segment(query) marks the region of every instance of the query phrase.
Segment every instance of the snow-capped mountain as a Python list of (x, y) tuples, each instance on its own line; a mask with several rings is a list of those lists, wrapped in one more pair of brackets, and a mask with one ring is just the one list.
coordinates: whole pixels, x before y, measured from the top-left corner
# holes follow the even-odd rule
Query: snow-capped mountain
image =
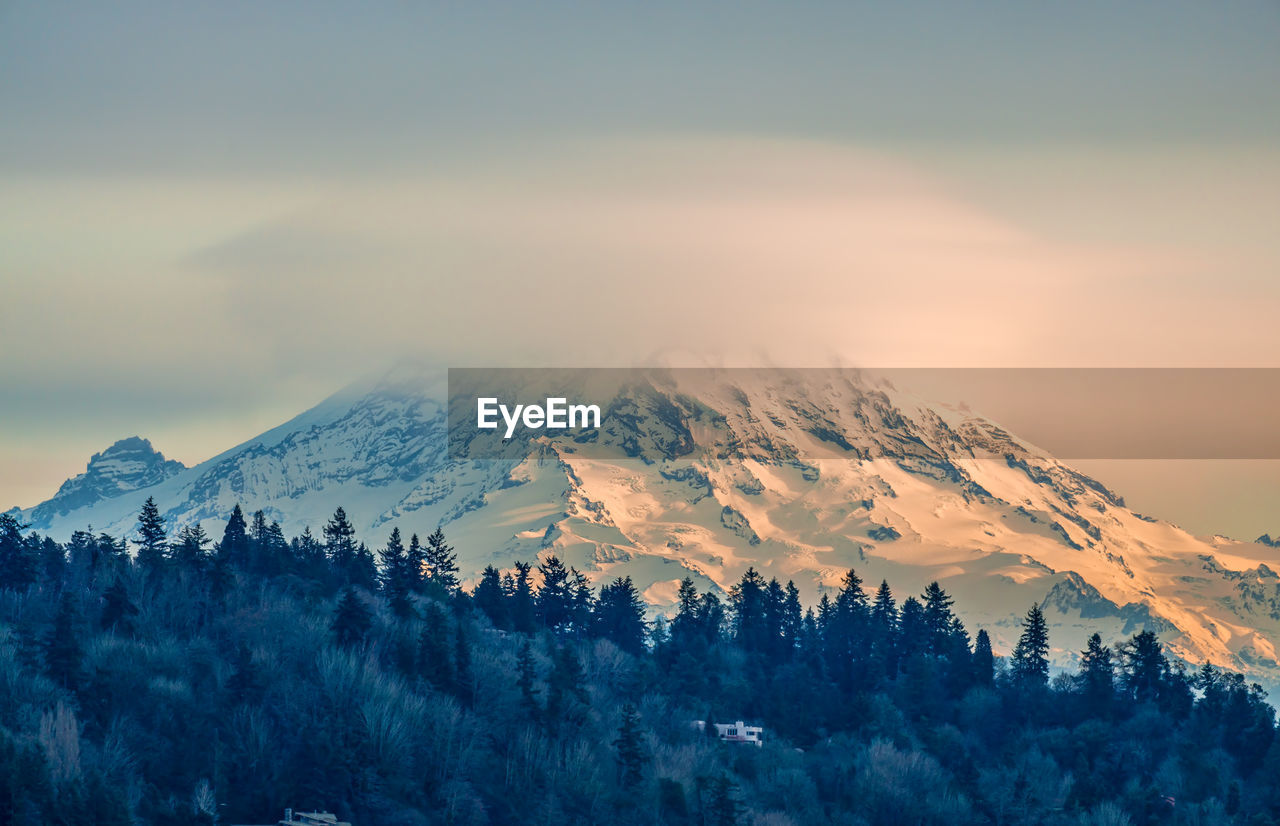
[(440, 381), (405, 374), (345, 390), (291, 421), (192, 468), (167, 462), (140, 439), (124, 440), (98, 456), (50, 500), (21, 514), (34, 529), (62, 538), (86, 526), (131, 536), (142, 500), (153, 495), (172, 527), (200, 520), (216, 539), (233, 504), (264, 512), (291, 533), (320, 528), (341, 504), (370, 546), (380, 544), (393, 526), (423, 534), (442, 524), (466, 574), (553, 552), (597, 581), (629, 574), (656, 608), (671, 605), (680, 578), (692, 575), (701, 587), (728, 588), (750, 565), (782, 580), (793, 579), (811, 601), (853, 566), (872, 586), (885, 577), (901, 599), (936, 579), (954, 596), (969, 628), (987, 627), (998, 649), (1011, 650), (1021, 617), (1034, 601), (1048, 612), (1057, 663), (1069, 666), (1093, 630), (1114, 641), (1145, 627), (1158, 632), (1172, 653), (1192, 662), (1210, 661), (1248, 674), (1269, 686), (1280, 685), (1280, 564), (1271, 545), (1194, 537), (1172, 524), (1133, 513), (1117, 493), (968, 411), (927, 404), (848, 372), (834, 372), (822, 381), (770, 382), (767, 372), (748, 382), (731, 373), (691, 382), (677, 378), (632, 386), (609, 401), (597, 440), (587, 446), (568, 437), (526, 437), (513, 448), (515, 461), (451, 459), (445, 448), (446, 414)]
[(183, 471), (185, 467), (180, 461), (168, 460), (145, 439), (132, 437), (120, 440), (89, 460), (86, 471), (64, 482), (52, 498), (32, 509), (28, 519), (37, 524), (48, 524), (61, 517), (160, 483)]

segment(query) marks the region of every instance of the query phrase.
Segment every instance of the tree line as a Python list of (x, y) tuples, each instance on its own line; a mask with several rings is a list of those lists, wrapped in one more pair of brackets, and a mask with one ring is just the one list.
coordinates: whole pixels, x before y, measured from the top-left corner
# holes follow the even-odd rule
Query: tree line
[[(937, 582), (899, 602), (886, 581), (869, 589), (853, 569), (809, 607), (795, 586), (749, 568), (726, 592), (683, 579), (670, 615), (650, 621), (632, 579), (616, 577), (597, 586), (555, 556), (485, 570), (471, 588), (462, 587), (456, 553), (439, 527), (422, 539), (393, 529), (381, 547), (367, 548), (340, 507), (320, 531), (287, 538), (278, 524), (235, 507), (216, 543), (196, 524), (170, 534), (154, 500), (147, 499), (130, 540), (85, 529), (63, 544), (24, 529), (11, 514), (0, 517), (0, 823), (268, 823), (286, 807), (330, 809), (357, 823), (567, 823), (772, 824), (847, 823), (1135, 824), (1280, 823), (1280, 739), (1262, 688), (1207, 664), (1195, 670), (1167, 656), (1156, 634), (1145, 630), (1111, 646), (1094, 633), (1074, 672), (1052, 673), (1047, 622), (1038, 605), (1029, 607), (1014, 651), (997, 657), (985, 630), (970, 635), (948, 593)], [(765, 726), (765, 748), (722, 744), (690, 723), (739, 719)]]

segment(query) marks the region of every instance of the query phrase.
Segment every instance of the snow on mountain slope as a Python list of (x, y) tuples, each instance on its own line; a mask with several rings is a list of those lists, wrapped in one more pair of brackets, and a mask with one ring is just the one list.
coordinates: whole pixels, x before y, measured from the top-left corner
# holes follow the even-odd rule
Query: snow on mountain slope
[[(132, 444), (137, 463), (82, 499), (64, 494), (87, 485), (70, 480), (55, 498), (22, 514), (35, 529), (60, 537), (85, 526), (131, 535), (141, 501), (152, 495), (173, 526), (200, 520), (215, 538), (235, 502), (279, 520), (287, 533), (319, 529), (340, 504), (372, 546), (394, 527), (423, 534), (443, 524), (467, 573), (553, 552), (597, 581), (629, 574), (655, 607), (670, 605), (680, 578), (693, 575), (701, 587), (728, 588), (750, 566), (798, 585), (811, 601), (853, 566), (871, 586), (886, 578), (901, 599), (937, 578), (955, 597), (969, 627), (987, 627), (998, 649), (1012, 649), (1020, 618), (1033, 602), (1043, 603), (1052, 624), (1056, 662), (1068, 666), (1093, 630), (1114, 641), (1145, 627), (1159, 632), (1174, 655), (1244, 671), (1268, 685), (1280, 685), (1280, 579), (1276, 548), (1200, 537), (1130, 511), (1118, 495), (983, 419), (956, 409), (927, 405), (887, 386), (835, 371), (824, 380), (793, 383), (765, 373), (662, 380), (630, 388), (610, 402), (596, 445), (542, 436), (514, 444), (517, 461), (457, 460), (445, 455), (443, 388), (412, 372), (346, 390), (278, 428), (190, 469), (148, 463)], [(102, 460), (120, 445), (95, 458), (84, 477), (106, 476)]]

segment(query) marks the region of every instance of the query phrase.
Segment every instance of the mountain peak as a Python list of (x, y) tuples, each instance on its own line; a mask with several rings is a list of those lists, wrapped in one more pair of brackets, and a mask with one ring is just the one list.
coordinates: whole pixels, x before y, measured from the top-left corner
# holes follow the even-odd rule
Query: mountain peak
[(727, 590), (748, 567), (796, 584), (807, 597), (833, 586), (851, 566), (870, 581), (888, 580), (908, 594), (935, 580), (972, 606), (965, 622), (993, 630), (996, 645), (1012, 649), (1023, 610), (1034, 599), (1053, 615), (1057, 647), (1069, 658), (1095, 630), (1111, 641), (1143, 628), (1160, 633), (1172, 656), (1244, 670), (1273, 686), (1280, 685), (1280, 608), (1275, 608), (1274, 575), (1256, 545), (1205, 541), (1158, 520), (1136, 516), (1106, 487), (984, 419), (937, 410), (910, 397), (898, 398), (852, 379), (796, 383), (761, 375), (751, 382), (686, 377), (686, 382), (636, 381), (611, 398), (597, 451), (569, 438), (512, 441), (510, 461), (479, 461), (446, 451), (447, 419), (437, 377), (400, 369), (341, 391), (284, 424), (189, 469), (166, 459), (143, 438), (123, 439), (90, 460), (85, 472), (65, 483), (54, 498), (22, 515), (33, 528), (63, 537), (87, 523), (120, 536), (134, 527), (143, 500), (153, 494), (171, 528), (199, 522), (213, 534), (235, 506), (268, 512), (287, 532), (323, 525), (341, 504), (361, 534), (375, 541), (395, 527), (407, 534), (443, 528), (457, 548), (463, 576), (552, 552), (596, 582), (628, 575), (656, 609), (666, 608), (683, 578), (693, 576), (700, 587)]
[(90, 460), (90, 467), (96, 462), (114, 455), (142, 452), (163, 456), (155, 450), (149, 440), (138, 436), (130, 436), (117, 441), (100, 453), (94, 455)]
[(32, 513), (33, 521), (41, 522), (55, 515), (62, 515), (94, 503), (159, 483), (185, 469), (181, 462), (166, 459), (148, 440), (137, 436), (131, 436), (117, 441), (101, 452), (93, 455), (88, 461), (85, 472), (69, 479), (61, 485), (54, 497), (37, 507)]

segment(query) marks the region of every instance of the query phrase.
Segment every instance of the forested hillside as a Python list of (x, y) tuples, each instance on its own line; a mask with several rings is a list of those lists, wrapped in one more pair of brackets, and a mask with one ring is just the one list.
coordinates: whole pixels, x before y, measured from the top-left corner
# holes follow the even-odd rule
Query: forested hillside
[[(594, 591), (583, 575), (550, 556), (501, 572), (490, 567), (470, 591), (458, 581), (453, 549), (439, 529), (423, 539), (393, 533), (372, 550), (362, 543), (340, 508), (320, 533), (289, 538), (262, 516), (233, 511), (218, 542), (193, 527), (171, 534), (150, 499), (128, 539), (79, 531), (64, 546), (0, 515), (0, 824), (269, 823), (287, 807), (331, 810), (358, 826), (441, 823), (884, 824), (1145, 824), (1280, 823), (1280, 743), (1264, 693), (1237, 675), (1171, 662), (1151, 632), (1120, 641), (1092, 639), (1077, 673), (1050, 675), (1048, 632), (1038, 606), (1029, 607), (1019, 645), (1009, 658), (995, 657), (985, 632), (963, 628), (941, 586), (904, 598), (849, 571), (841, 588), (806, 608), (795, 587), (749, 572), (724, 596), (683, 583), (675, 616), (650, 624), (632, 581), (622, 577)], [(722, 742), (694, 721), (754, 723), (766, 729), (763, 748)]]

